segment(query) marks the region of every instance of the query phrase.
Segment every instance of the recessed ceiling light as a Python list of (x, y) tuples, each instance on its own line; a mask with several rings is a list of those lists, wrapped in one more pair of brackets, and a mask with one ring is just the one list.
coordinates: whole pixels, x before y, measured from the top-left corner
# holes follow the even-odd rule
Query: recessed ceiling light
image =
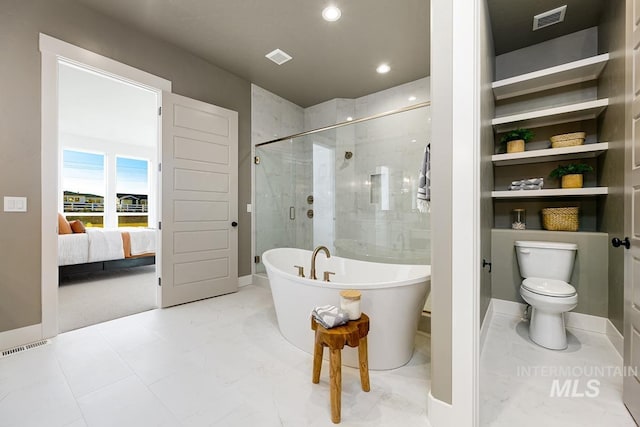
[(407, 99), (410, 101), (415, 101), (417, 99), (416, 96), (411, 96)]
[(338, 20), (341, 16), (341, 12), (339, 8), (335, 6), (329, 6), (322, 10), (322, 16), (326, 21), (333, 22)]
[(345, 119), (348, 121), (352, 121), (353, 119), (354, 118), (350, 116)]
[(387, 73), (390, 71), (390, 67), (389, 65), (385, 63), (386, 64), (382, 64), (377, 67), (376, 70), (378, 73), (383, 74)]

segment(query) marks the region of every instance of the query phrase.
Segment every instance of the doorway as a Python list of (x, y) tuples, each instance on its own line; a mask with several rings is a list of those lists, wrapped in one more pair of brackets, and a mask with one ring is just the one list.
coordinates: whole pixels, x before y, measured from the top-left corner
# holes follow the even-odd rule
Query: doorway
[(58, 157), (59, 161), (57, 186), (58, 210), (62, 216), (58, 227), (59, 303), (59, 331), (63, 332), (157, 308), (155, 254), (158, 211), (158, 185), (156, 172), (158, 161), (158, 93), (143, 86), (60, 59), (58, 63)]

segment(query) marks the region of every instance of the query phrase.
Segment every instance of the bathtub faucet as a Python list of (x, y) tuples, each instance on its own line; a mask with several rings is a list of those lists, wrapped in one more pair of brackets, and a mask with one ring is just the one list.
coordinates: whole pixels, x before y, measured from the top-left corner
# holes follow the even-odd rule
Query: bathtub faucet
[(313, 280), (317, 280), (315, 264), (316, 260), (316, 257), (319, 251), (324, 251), (325, 254), (327, 258), (330, 258), (330, 253), (328, 248), (324, 246), (319, 246), (314, 249), (312, 256), (311, 263), (311, 267), (310, 278)]

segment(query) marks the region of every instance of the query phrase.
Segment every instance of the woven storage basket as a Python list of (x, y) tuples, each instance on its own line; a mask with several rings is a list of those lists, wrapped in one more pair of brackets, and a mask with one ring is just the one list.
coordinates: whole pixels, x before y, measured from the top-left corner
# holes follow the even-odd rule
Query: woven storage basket
[(552, 148), (560, 148), (565, 147), (582, 145), (584, 142), (586, 136), (586, 132), (576, 132), (572, 133), (557, 135), (551, 137), (550, 140), (552, 144)]
[(578, 207), (567, 207), (563, 208), (548, 208), (542, 209), (542, 225), (545, 230), (556, 231), (577, 231), (579, 226), (578, 217)]

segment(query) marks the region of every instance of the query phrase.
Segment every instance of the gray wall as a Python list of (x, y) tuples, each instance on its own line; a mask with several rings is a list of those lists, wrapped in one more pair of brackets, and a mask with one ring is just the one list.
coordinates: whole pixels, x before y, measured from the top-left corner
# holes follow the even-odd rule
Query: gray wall
[(608, 235), (604, 233), (579, 233), (537, 230), (501, 230), (493, 229), (492, 234), (492, 246), (493, 260), (492, 285), (493, 297), (509, 301), (524, 302), (519, 295), (519, 290), (522, 280), (518, 266), (514, 244), (515, 240), (533, 240), (576, 243), (578, 247), (573, 273), (570, 282), (576, 289), (578, 293), (578, 307), (573, 311), (598, 316), (606, 316), (608, 308), (607, 300), (608, 296), (607, 276), (608, 266)]
[[(481, 257), (489, 261), (492, 259), (491, 242), (491, 230), (494, 224), (493, 200), (490, 193), (494, 189), (493, 174), (493, 164), (490, 157), (494, 152), (494, 133), (491, 124), (491, 119), (495, 116), (494, 99), (491, 84), (494, 79), (494, 50), (490, 18), (486, 2), (482, 2), (481, 14), (479, 18), (481, 39), (480, 46), (481, 72), (481, 120), (482, 126), (481, 133), (481, 199), (480, 203), (481, 215), (480, 221), (481, 231)], [(491, 283), (491, 275), (488, 268), (483, 268), (480, 280), (480, 326), (482, 324), (492, 296)]]
[(41, 237), (40, 217), (41, 213), (40, 136), (40, 57), (38, 39), (41, 32), (172, 81), (173, 92), (237, 111), (239, 116), (239, 275), (250, 275), (250, 216), (246, 212), (246, 205), (251, 200), (250, 155), (250, 83), (172, 45), (146, 35), (69, 0), (4, 0), (0, 12), (0, 51), (4, 55), (0, 65), (0, 90), (2, 94), (0, 132), (2, 139), (2, 150), (0, 154), (0, 195), (27, 196), (29, 212), (25, 213), (0, 213), (0, 227), (2, 238), (0, 242), (0, 332), (36, 324), (41, 321)]
[[(598, 92), (600, 97), (610, 97), (609, 107), (603, 114), (599, 123), (600, 141), (609, 142), (609, 151), (599, 159), (599, 166), (601, 185), (609, 187), (609, 194), (600, 206), (601, 231), (609, 233), (610, 237), (622, 237), (624, 232), (624, 220), (623, 216), (624, 202), (623, 194), (624, 176), (622, 172), (624, 166), (625, 112), (624, 98), (625, 86), (625, 2), (620, 0), (611, 0), (604, 9), (599, 31), (599, 47), (600, 53), (610, 52), (610, 60), (599, 80)], [(608, 317), (621, 334), (623, 330), (624, 268), (624, 251), (608, 245), (609, 259), (609, 270)]]

